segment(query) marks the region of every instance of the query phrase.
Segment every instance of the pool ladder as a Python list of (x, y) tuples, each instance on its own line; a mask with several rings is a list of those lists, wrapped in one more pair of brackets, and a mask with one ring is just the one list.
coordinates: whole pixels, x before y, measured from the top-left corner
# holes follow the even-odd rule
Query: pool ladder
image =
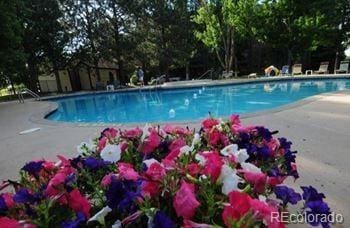
[(28, 94), (30, 95), (38, 101), (39, 100), (41, 100), (41, 98), (38, 94), (27, 88), (23, 88), (25, 89), (21, 89), (18, 94), (18, 98), (20, 103), (24, 103), (24, 99), (23, 94)]

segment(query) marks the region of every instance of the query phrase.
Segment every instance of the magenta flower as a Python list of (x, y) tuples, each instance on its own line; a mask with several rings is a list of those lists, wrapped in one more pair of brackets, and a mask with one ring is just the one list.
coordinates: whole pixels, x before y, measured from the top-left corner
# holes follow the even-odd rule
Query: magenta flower
[(205, 163), (203, 173), (204, 174), (211, 177), (211, 179), (214, 183), (217, 180), (220, 175), (222, 166), (224, 164), (221, 157), (220, 157), (219, 153), (212, 151), (213, 152), (205, 153), (201, 153), (201, 154), (205, 159)]
[(135, 181), (139, 178), (139, 174), (135, 171), (132, 165), (128, 163), (119, 162), (118, 165), (118, 167), (119, 177), (127, 180), (131, 180)]
[(205, 119), (202, 123), (203, 128), (206, 129), (210, 129), (215, 126), (219, 124), (219, 121), (215, 119), (211, 118), (207, 118), (209, 119)]
[(141, 129), (138, 127), (136, 127), (136, 128), (128, 130), (125, 130), (125, 131), (121, 133), (123, 137), (130, 139), (141, 137), (142, 133), (142, 129)]
[(182, 181), (180, 189), (177, 192), (173, 201), (173, 206), (175, 209), (176, 213), (178, 217), (182, 217), (185, 219), (190, 219), (194, 216), (196, 209), (200, 206), (200, 202), (196, 199), (194, 192), (195, 188), (195, 186), (184, 181)]
[(90, 209), (91, 207), (89, 202), (85, 197), (81, 195), (80, 191), (77, 189), (75, 189), (71, 191), (68, 196), (68, 203), (69, 207), (73, 209), (76, 213), (81, 212), (88, 218), (90, 217)]
[(159, 145), (161, 141), (160, 142), (160, 138), (158, 134), (155, 130), (153, 130), (148, 137), (149, 138), (146, 138), (142, 146), (139, 150), (140, 151), (144, 154), (147, 154), (145, 155), (152, 153)]
[(9, 217), (0, 217), (0, 227), (16, 228), (20, 228), (21, 227), (20, 223), (17, 220), (8, 218)]

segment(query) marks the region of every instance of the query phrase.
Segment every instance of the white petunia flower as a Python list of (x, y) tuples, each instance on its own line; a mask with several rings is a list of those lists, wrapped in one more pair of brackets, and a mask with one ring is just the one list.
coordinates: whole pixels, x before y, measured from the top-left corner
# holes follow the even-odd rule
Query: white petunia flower
[(197, 144), (200, 143), (201, 139), (200, 135), (197, 133), (195, 133), (194, 136), (192, 143), (192, 147), (193, 146)]
[(241, 179), (237, 174), (236, 176), (236, 171), (234, 170), (229, 166), (225, 164), (225, 165), (222, 166), (220, 175), (218, 179), (218, 181), (223, 183), (222, 189), (222, 193), (226, 195), (228, 195), (231, 191), (235, 190), (239, 190), (238, 185), (238, 184)]
[(178, 156), (180, 157), (182, 154), (189, 154), (193, 149), (192, 145), (191, 147), (187, 145), (186, 145), (180, 148), (180, 152)]
[(142, 132), (141, 141), (143, 142), (148, 135), (149, 137), (150, 132), (149, 131), (150, 126), (151, 127), (148, 123), (146, 124), (145, 125), (143, 129), (142, 128)]
[(109, 207), (107, 206), (103, 208), (92, 217), (88, 220), (88, 222), (95, 221), (97, 221), (101, 223), (102, 224), (104, 224), (104, 219), (107, 214), (113, 210)]
[(119, 161), (121, 157), (121, 150), (119, 145), (113, 145), (109, 144), (104, 147), (100, 154), (100, 155), (104, 161), (113, 162), (111, 163)]
[(197, 133), (195, 133), (194, 138), (193, 138), (191, 146), (186, 145), (180, 148), (180, 152), (178, 156), (179, 157), (183, 154), (188, 154), (192, 151), (194, 150), (194, 146), (200, 142), (200, 135)]
[(121, 228), (122, 226), (122, 222), (119, 220), (117, 220), (112, 226), (112, 228)]
[(242, 163), (241, 164), (242, 169), (250, 172), (256, 173), (260, 173), (261, 171), (261, 169), (250, 163), (244, 163), (246, 162)]
[(153, 163), (159, 163), (156, 159), (152, 158), (151, 159), (147, 159), (142, 162), (147, 166), (148, 169)]
[(237, 150), (238, 152), (238, 145), (236, 144), (231, 144), (223, 148), (220, 152), (221, 154), (225, 156), (234, 155)]
[(204, 157), (201, 155), (197, 153), (195, 156), (195, 159), (200, 162), (198, 163), (201, 165), (205, 165), (205, 161), (206, 161), (205, 157)]
[(241, 149), (237, 151), (235, 155), (237, 159), (238, 162), (240, 163), (244, 163), (249, 157), (249, 156), (246, 149)]
[(242, 163), (246, 161), (249, 157), (248, 153), (247, 153), (246, 149), (238, 149), (238, 145), (236, 144), (230, 144), (221, 150), (220, 153), (225, 156), (233, 155), (237, 158), (237, 162)]

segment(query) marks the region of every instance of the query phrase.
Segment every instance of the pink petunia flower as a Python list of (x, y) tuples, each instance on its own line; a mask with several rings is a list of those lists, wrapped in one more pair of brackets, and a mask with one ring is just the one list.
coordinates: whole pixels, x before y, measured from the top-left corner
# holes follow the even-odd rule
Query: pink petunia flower
[(145, 174), (148, 178), (152, 180), (157, 181), (161, 180), (166, 174), (166, 170), (165, 169), (160, 163), (155, 162), (153, 163), (152, 163), (145, 173)]
[(81, 195), (80, 191), (77, 189), (73, 189), (69, 194), (68, 199), (68, 203), (69, 207), (73, 209), (76, 213), (78, 212), (82, 212), (88, 219), (90, 216), (90, 209), (91, 207), (89, 202), (85, 197)]
[(112, 139), (116, 137), (118, 132), (117, 131), (115, 128), (108, 128), (103, 131), (103, 135), (109, 139)]
[(178, 217), (182, 217), (185, 219), (191, 219), (194, 215), (196, 210), (200, 205), (200, 203), (196, 198), (194, 193), (195, 187), (193, 184), (188, 183), (184, 181), (182, 181), (180, 189), (177, 192), (174, 198), (173, 202), (173, 206), (175, 209), (176, 213)]
[(138, 127), (136, 127), (136, 128), (128, 130), (125, 130), (122, 134), (123, 137), (131, 139), (133, 138), (137, 138), (141, 136), (142, 134), (142, 129), (141, 129)]
[(144, 181), (141, 186), (141, 192), (143, 196), (152, 197), (156, 196), (159, 192), (159, 183), (158, 183), (154, 181)]
[(9, 228), (18, 228), (23, 227), (20, 224), (17, 220), (6, 217), (0, 217), (0, 227)]
[(102, 178), (101, 184), (104, 188), (105, 187), (109, 186), (112, 180), (112, 177), (117, 175), (113, 174), (115, 173), (110, 173), (106, 175)]
[(15, 204), (13, 200), (13, 195), (9, 193), (4, 193), (0, 196), (2, 196), (6, 204), (6, 205), (8, 208), (12, 208)]
[(191, 176), (195, 176), (199, 174), (201, 170), (201, 166), (197, 163), (190, 163), (187, 167), (188, 172)]
[(107, 140), (107, 138), (105, 137), (101, 137), (103, 138), (99, 139), (97, 146), (97, 150), (99, 151), (104, 150), (102, 149), (106, 146)]
[(239, 115), (231, 115), (229, 118), (229, 120), (232, 126), (233, 125), (240, 125), (241, 123)]
[(205, 158), (205, 163), (203, 171), (203, 174), (210, 176), (212, 181), (215, 182), (219, 176), (221, 172), (222, 165), (224, 164), (221, 157), (217, 152), (213, 151), (212, 152), (199, 154)]
[(275, 207), (274, 207), (270, 205), (265, 202), (261, 201), (257, 199), (251, 199), (250, 201), (250, 205), (254, 213), (254, 217), (257, 219), (262, 219), (269, 228), (282, 228), (286, 226), (282, 223), (278, 221), (280, 221), (280, 219), (272, 219), (271, 216), (279, 212), (278, 211)]
[(221, 141), (221, 134), (218, 129), (213, 129), (212, 131), (208, 132), (208, 136), (209, 142), (210, 145), (214, 146), (218, 145)]
[(241, 192), (237, 191), (233, 191), (229, 193), (229, 200), (230, 204), (225, 206), (222, 215), (222, 217), (225, 223), (229, 228), (232, 221), (237, 221), (247, 213), (250, 209), (250, 202), (251, 198), (248, 194)]
[(209, 119), (205, 119), (202, 123), (202, 126), (206, 129), (210, 129), (215, 126), (219, 124), (219, 121), (215, 119), (211, 118), (207, 118)]
[(170, 145), (169, 147), (170, 153), (163, 159), (168, 160), (174, 160), (179, 155), (180, 151), (181, 148), (186, 145), (186, 142), (181, 138), (174, 140)]
[(160, 138), (158, 134), (154, 129), (150, 134), (147, 139), (145, 139), (144, 143), (142, 145), (139, 149), (139, 151), (145, 154), (149, 154), (151, 153), (159, 146), (160, 142)]
[(139, 178), (139, 174), (135, 171), (132, 165), (128, 163), (119, 162), (118, 165), (119, 177), (127, 180), (131, 180), (135, 181)]
[(267, 183), (267, 175), (261, 172), (244, 172), (244, 178), (246, 181), (254, 186), (254, 190), (255, 192), (260, 194), (265, 192)]

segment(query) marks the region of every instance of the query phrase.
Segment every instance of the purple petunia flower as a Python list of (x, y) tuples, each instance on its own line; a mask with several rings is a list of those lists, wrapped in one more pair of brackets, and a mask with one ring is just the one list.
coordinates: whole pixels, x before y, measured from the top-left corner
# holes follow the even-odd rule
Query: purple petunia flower
[(92, 171), (98, 170), (98, 169), (102, 168), (108, 164), (109, 164), (109, 163), (99, 159), (97, 159), (93, 157), (88, 157), (83, 161), (83, 165), (88, 169)]
[(301, 196), (300, 194), (295, 192), (292, 188), (288, 188), (287, 186), (277, 186), (274, 188), (274, 192), (277, 198), (282, 200), (283, 204), (286, 205), (289, 203), (293, 204), (297, 204), (297, 202), (301, 200)]
[(34, 176), (38, 177), (39, 173), (42, 169), (43, 168), (42, 163), (43, 165), (44, 161), (33, 161), (28, 163), (27, 163), (22, 167), (22, 171), (23, 170)]
[(325, 197), (323, 193), (318, 193), (316, 189), (311, 186), (307, 187), (305, 186), (301, 186), (301, 188), (303, 191), (303, 198), (305, 201), (307, 203), (311, 201), (317, 201), (321, 200)]
[(163, 212), (161, 211), (157, 211), (153, 219), (153, 227), (162, 228), (175, 228), (176, 226), (174, 222)]
[(31, 194), (29, 193), (28, 189), (24, 188), (20, 188), (22, 189), (19, 189), (13, 197), (14, 202), (19, 203), (33, 203), (35, 201), (35, 197)]
[(6, 212), (8, 208), (4, 198), (1, 196), (0, 197), (0, 214), (5, 212), (5, 210)]
[(270, 130), (264, 127), (258, 126), (257, 128), (256, 126), (256, 130), (258, 131), (259, 136), (260, 136), (264, 139), (268, 141), (270, 141), (272, 138), (272, 133), (269, 131)]
[(76, 228), (81, 226), (86, 220), (86, 218), (84, 214), (85, 213), (79, 212), (76, 214), (76, 218), (73, 220), (64, 221), (61, 225), (61, 228)]
[(290, 150), (291, 148), (292, 142), (288, 141), (286, 138), (282, 137), (280, 138), (278, 138), (281, 149), (282, 148), (286, 151)]
[(323, 228), (327, 228), (330, 227), (329, 222), (321, 218), (323, 217), (327, 218), (327, 216), (331, 213), (330, 210), (330, 209), (326, 203), (321, 200), (316, 200), (318, 201), (310, 201), (306, 203), (306, 208), (307, 206), (306, 213), (308, 217), (312, 215), (312, 221), (310, 218), (310, 222), (308, 219), (308, 223), (313, 226), (317, 226), (321, 224)]
[(264, 159), (266, 159), (270, 157), (270, 151), (269, 147), (265, 145), (266, 146), (259, 147), (258, 149), (258, 153), (260, 156), (261, 157)]
[(130, 181), (125, 180), (123, 181), (113, 178), (113, 179), (106, 192), (107, 205), (111, 208), (117, 208), (124, 211), (131, 208), (133, 204), (135, 199), (140, 196), (141, 196), (139, 190), (138, 182)]

